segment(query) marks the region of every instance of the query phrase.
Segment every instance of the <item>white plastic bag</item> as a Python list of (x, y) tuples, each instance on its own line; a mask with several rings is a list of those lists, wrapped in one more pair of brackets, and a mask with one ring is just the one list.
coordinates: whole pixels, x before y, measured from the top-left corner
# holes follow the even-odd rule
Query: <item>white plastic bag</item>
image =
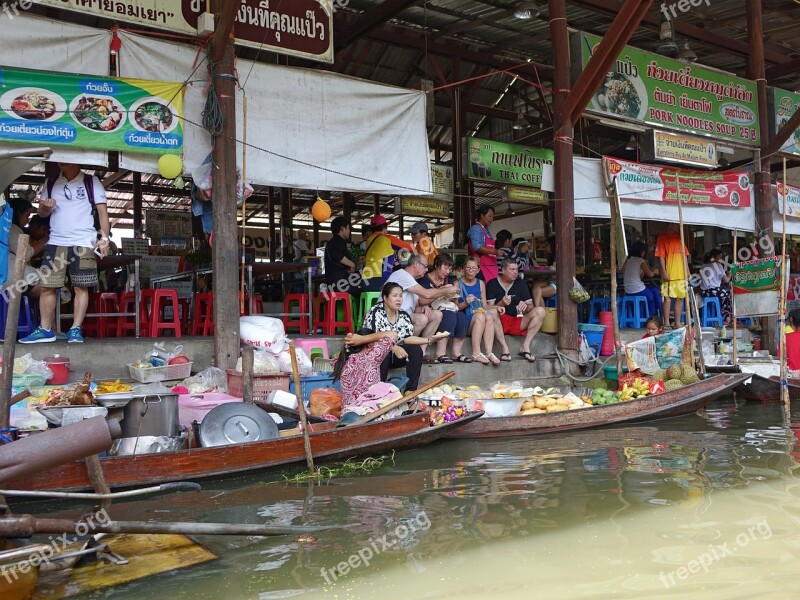
[[(309, 358), (303, 349), (299, 348), (295, 348), (298, 366), (298, 369), (301, 375), (310, 375), (312, 372), (312, 364)], [(287, 349), (278, 355), (278, 359), (281, 371), (292, 373), (291, 355), (288, 349)]]
[[(258, 375), (271, 374), (276, 374), (281, 372), (281, 370), (278, 357), (271, 353), (259, 350), (254, 350), (254, 358), (253, 373)], [(242, 366), (242, 359), (240, 356), (236, 366), (236, 370), (243, 371)]]
[(282, 321), (276, 318), (261, 316), (247, 316), (240, 318), (240, 335), (241, 341), (260, 350), (264, 350), (276, 355), (285, 351), (288, 346), (288, 339), (286, 336)]
[(188, 394), (198, 394), (212, 392), (216, 392), (227, 393), (227, 376), (224, 371), (216, 367), (208, 367), (197, 374), (182, 381), (180, 384), (188, 389)]

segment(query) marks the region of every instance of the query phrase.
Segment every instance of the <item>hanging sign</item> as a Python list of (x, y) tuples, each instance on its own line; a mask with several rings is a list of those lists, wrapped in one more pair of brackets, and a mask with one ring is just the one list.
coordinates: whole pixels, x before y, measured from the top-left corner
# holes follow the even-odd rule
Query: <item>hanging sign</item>
[[(777, 133), (781, 126), (787, 122), (800, 107), (800, 94), (787, 91), (776, 88), (771, 88), (771, 92), (773, 100), (772, 105), (772, 129), (773, 133)], [(790, 135), (780, 151), (786, 153), (800, 155), (800, 127)]]
[[(756, 82), (718, 71), (626, 46), (590, 101), (587, 110), (607, 116), (645, 123), (755, 146), (760, 144)], [(574, 56), (581, 56), (575, 64), (584, 70), (602, 38), (577, 31), (571, 41)]]
[[(289, 1), (263, 0), (238, 0), (233, 31), (235, 44), (329, 63), (333, 63), (333, 13), (331, 0), (293, 0)], [(36, 4), (102, 17), (118, 22), (136, 24), (197, 37), (198, 18), (206, 11), (208, 3), (202, 0), (35, 0)]]
[(788, 185), (784, 185), (781, 181), (777, 185), (777, 201), (778, 209), (780, 214), (784, 214), (784, 204), (786, 207), (786, 217), (800, 218), (800, 188)]
[(190, 212), (169, 211), (159, 210), (147, 210), (145, 213), (145, 227), (148, 237), (160, 240), (165, 237), (175, 237), (192, 238), (192, 216)]
[(549, 206), (549, 196), (546, 191), (539, 189), (514, 186), (507, 186), (507, 198), (509, 202), (524, 204), (545, 206)]
[(180, 83), (82, 75), (72, 75), (1, 67), (0, 72), (0, 140), (43, 145), (64, 145), (73, 147), (163, 154), (181, 154), (183, 145), (182, 103), (183, 89)]
[(549, 149), (536, 148), (476, 138), (469, 136), (466, 140), (467, 148), (467, 175), (470, 179), (494, 182), (498, 183), (541, 188), (544, 169), (551, 169), (554, 162), (554, 152)]
[(408, 197), (402, 197), (400, 203), (399, 214), (447, 219), (450, 215), (450, 208), (451, 204), (449, 202), (430, 198)]
[(653, 134), (654, 154), (653, 159), (702, 166), (717, 167), (717, 151), (716, 144), (711, 140), (686, 135), (654, 130)]
[(432, 185), (433, 197), (440, 200), (452, 201), (454, 193), (454, 184), (453, 169), (451, 166), (436, 164), (431, 164)]
[(783, 256), (771, 256), (773, 257), (758, 258), (748, 261), (735, 263), (731, 268), (731, 280), (733, 292), (736, 296), (735, 304), (736, 316), (755, 316), (777, 314), (780, 296), (782, 261)]
[(751, 201), (750, 174), (746, 171), (702, 171), (658, 166), (619, 160), (611, 157), (604, 157), (604, 163), (609, 180), (615, 179), (618, 193), (621, 199), (677, 203), (677, 188), (680, 187), (681, 203), (688, 204), (709, 205), (723, 207), (750, 207)]

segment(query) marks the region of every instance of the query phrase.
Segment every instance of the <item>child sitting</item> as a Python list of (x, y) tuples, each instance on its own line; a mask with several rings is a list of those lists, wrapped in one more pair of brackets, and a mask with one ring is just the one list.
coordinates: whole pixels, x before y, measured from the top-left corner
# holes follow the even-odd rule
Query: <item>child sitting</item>
[(661, 320), (658, 316), (654, 315), (647, 320), (645, 324), (646, 332), (642, 339), (644, 339), (658, 335), (663, 333)]

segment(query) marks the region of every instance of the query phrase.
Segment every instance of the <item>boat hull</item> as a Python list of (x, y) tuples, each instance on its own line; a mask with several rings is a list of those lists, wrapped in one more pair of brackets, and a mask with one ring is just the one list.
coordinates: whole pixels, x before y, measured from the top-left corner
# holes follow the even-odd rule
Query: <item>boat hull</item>
[(447, 437), (460, 439), (471, 438), (533, 435), (644, 421), (679, 416), (694, 412), (717, 398), (731, 391), (750, 376), (744, 374), (720, 374), (677, 390), (665, 392), (633, 401), (560, 412), (509, 417), (481, 418), (448, 433)]
[[(304, 436), (297, 435), (278, 439), (228, 446), (182, 450), (174, 452), (128, 456), (106, 457), (100, 460), (107, 483), (112, 488), (149, 485), (173, 481), (191, 481), (257, 470), (305, 461)], [(450, 431), (479, 417), (482, 413), (468, 415), (459, 420), (430, 428), (428, 413), (417, 414), (355, 426), (336, 428), (334, 423), (311, 425), (314, 432), (309, 435), (311, 448), (315, 460), (341, 459), (359, 455), (379, 453), (416, 447), (435, 441)], [(32, 477), (3, 483), (8, 489), (77, 491), (93, 489), (84, 461), (76, 461), (39, 473)]]
[[(744, 382), (735, 388), (736, 392), (746, 399), (766, 402), (777, 401), (781, 400), (781, 386), (779, 377), (765, 377), (755, 374), (750, 374), (750, 381)], [(794, 379), (790, 379), (788, 385), (789, 395), (791, 399), (800, 399), (800, 380)]]

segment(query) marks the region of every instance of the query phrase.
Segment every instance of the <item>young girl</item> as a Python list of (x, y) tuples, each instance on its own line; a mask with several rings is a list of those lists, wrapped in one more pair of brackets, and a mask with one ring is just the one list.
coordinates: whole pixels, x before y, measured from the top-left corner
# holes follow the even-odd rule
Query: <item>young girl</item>
[(663, 333), (662, 326), (660, 318), (656, 314), (647, 320), (645, 325), (646, 329), (646, 332), (642, 339), (653, 337), (659, 335)]
[(722, 257), (722, 253), (719, 249), (715, 249), (705, 254), (705, 264), (700, 268), (701, 282), (701, 294), (704, 298), (709, 297), (716, 297), (719, 299), (723, 320), (725, 325), (730, 325), (732, 317), (732, 308), (731, 291), (729, 285), (731, 278), (721, 261)]

